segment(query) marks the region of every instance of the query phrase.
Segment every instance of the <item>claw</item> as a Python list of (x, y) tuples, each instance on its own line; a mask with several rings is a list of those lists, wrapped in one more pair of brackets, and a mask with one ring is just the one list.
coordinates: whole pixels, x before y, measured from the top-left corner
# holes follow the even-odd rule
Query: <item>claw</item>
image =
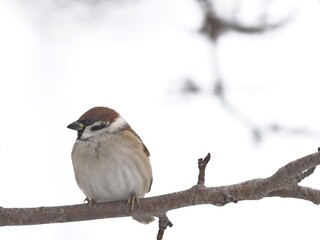
[(86, 197), (83, 202), (88, 204), (89, 208), (93, 207), (93, 205), (97, 205), (97, 203), (94, 199), (90, 199), (87, 197)]
[(135, 206), (136, 202), (139, 207), (140, 205), (139, 197), (138, 199), (135, 194), (130, 195), (132, 196), (127, 200), (127, 205), (128, 207), (131, 203), (131, 212), (134, 212), (135, 208)]

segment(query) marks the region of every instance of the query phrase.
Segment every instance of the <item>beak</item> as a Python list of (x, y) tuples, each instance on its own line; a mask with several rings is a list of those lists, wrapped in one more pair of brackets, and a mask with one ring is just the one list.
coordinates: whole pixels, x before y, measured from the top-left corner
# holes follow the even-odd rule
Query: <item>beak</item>
[(74, 130), (75, 130), (79, 131), (84, 130), (85, 126), (81, 123), (77, 121), (76, 121), (72, 123), (67, 126), (67, 128)]

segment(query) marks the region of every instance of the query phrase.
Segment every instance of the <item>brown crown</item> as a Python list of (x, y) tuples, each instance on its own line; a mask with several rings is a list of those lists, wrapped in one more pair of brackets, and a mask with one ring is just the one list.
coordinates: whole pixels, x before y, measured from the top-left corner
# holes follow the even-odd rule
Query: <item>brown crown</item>
[(116, 111), (110, 108), (106, 107), (94, 107), (83, 114), (79, 119), (79, 121), (87, 119), (92, 119), (90, 120), (98, 121), (113, 122), (119, 115)]

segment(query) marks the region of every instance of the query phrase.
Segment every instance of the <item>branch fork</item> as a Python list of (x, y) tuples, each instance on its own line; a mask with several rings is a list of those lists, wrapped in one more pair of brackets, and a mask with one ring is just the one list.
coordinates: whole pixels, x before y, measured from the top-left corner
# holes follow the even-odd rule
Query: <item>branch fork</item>
[[(218, 206), (222, 206), (227, 204), (245, 200), (258, 200), (267, 197), (272, 197), (293, 198), (305, 200), (318, 204), (320, 203), (320, 190), (298, 185), (302, 180), (313, 174), (317, 165), (320, 165), (320, 151), (306, 156), (289, 163), (281, 168), (274, 174), (267, 178), (254, 179), (232, 185), (215, 187), (205, 187), (205, 169), (211, 157), (209, 153), (204, 159), (198, 159), (198, 164), (199, 172), (197, 184), (192, 188), (182, 191), (153, 197), (140, 199), (141, 205), (135, 211), (136, 214), (146, 214), (155, 216), (159, 218), (159, 227), (157, 239), (161, 240), (167, 227), (171, 227), (172, 223), (167, 216), (167, 212), (175, 209), (203, 204), (212, 204)], [(117, 201), (111, 202), (99, 203), (89, 209), (88, 204), (83, 204), (66, 206), (31, 208), (0, 208), (0, 226), (28, 225), (82, 221), (97, 219), (123, 217), (131, 216), (132, 212), (128, 211), (126, 201)]]

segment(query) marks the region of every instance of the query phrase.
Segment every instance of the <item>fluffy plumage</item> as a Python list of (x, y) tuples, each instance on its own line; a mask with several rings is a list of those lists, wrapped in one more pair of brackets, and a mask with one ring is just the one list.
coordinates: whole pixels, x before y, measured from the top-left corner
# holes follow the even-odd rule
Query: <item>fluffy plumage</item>
[[(95, 107), (85, 113), (75, 122), (67, 127), (78, 131), (78, 137), (73, 147), (72, 154), (72, 160), (75, 174), (76, 182), (88, 199), (98, 202), (125, 200), (131, 199), (132, 197), (143, 198), (145, 194), (150, 191), (152, 183), (152, 172), (148, 150), (140, 138), (117, 112), (109, 108), (103, 107)], [(151, 216), (135, 216), (133, 213), (133, 217), (140, 222), (147, 223), (155, 219)]]

